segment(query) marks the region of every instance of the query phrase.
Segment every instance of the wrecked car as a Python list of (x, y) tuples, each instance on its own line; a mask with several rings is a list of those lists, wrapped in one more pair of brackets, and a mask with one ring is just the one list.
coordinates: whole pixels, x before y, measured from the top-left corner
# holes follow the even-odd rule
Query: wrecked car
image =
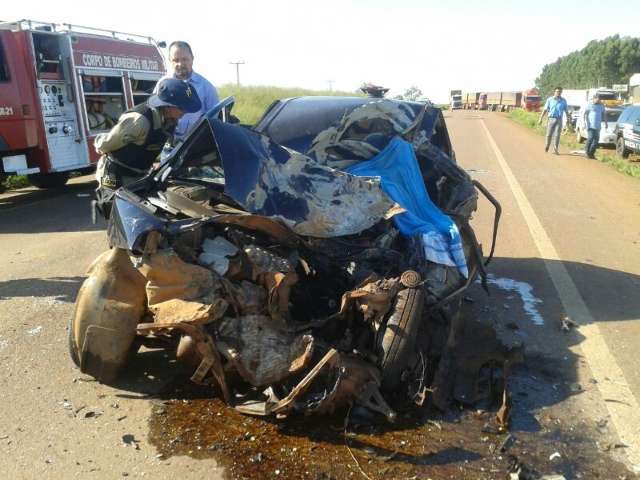
[(460, 308), (460, 294), (484, 273), (486, 259), (469, 223), (481, 191), (496, 207), (493, 237), (494, 244), (500, 210), (497, 201), (457, 165), (441, 111), (426, 103), (362, 97), (301, 97), (276, 101), (253, 127), (226, 122), (234, 99), (226, 99), (208, 113), (156, 172), (116, 192), (107, 230), (111, 249), (95, 260), (78, 295), (68, 342), (72, 359), (82, 371), (103, 382), (113, 382), (140, 346), (175, 349), (177, 359), (192, 369), (192, 381), (210, 386), (230, 405), (246, 414), (283, 416), (295, 412), (324, 414), (355, 403), (394, 418), (388, 399), (399, 396), (420, 404), (429, 390), (443, 404), (452, 394), (443, 356)]

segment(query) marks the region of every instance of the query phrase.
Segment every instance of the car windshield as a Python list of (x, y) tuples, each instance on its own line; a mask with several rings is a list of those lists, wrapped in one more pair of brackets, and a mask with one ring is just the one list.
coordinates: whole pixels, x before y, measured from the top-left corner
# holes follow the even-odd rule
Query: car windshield
[(606, 120), (609, 122), (614, 122), (618, 120), (622, 112), (623, 111), (617, 110), (607, 110), (606, 113)]
[(598, 94), (600, 99), (603, 100), (617, 100), (617, 97), (615, 93), (609, 92), (605, 93), (603, 92), (599, 92)]
[(176, 172), (176, 176), (186, 179), (196, 179), (218, 184), (224, 184), (224, 171), (209, 123), (205, 121), (201, 123), (190, 139), (190, 143), (189, 148), (185, 149), (181, 156), (180, 165)]

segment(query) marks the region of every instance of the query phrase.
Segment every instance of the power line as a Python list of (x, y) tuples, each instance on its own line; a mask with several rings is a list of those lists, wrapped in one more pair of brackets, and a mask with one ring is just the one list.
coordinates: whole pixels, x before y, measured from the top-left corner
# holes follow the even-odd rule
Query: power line
[(246, 63), (243, 61), (238, 61), (236, 62), (228, 62), (236, 66), (236, 80), (237, 86), (240, 86), (239, 66), (239, 65), (243, 65)]

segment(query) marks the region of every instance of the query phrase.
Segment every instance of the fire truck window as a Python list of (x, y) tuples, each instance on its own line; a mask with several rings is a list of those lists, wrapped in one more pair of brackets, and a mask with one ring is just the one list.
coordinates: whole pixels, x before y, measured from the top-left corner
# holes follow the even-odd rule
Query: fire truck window
[(4, 55), (4, 51), (2, 43), (2, 41), (0, 38), (0, 82), (5, 82), (9, 80), (9, 73), (8, 68), (6, 63), (6, 59)]
[(84, 74), (82, 77), (82, 82), (87, 115), (87, 125), (90, 134), (94, 134), (108, 130), (116, 124), (119, 116), (126, 110), (123, 90), (122, 77), (112, 77), (100, 75), (92, 75)]
[(154, 89), (157, 82), (156, 80), (131, 79), (131, 83), (133, 95), (134, 104), (137, 105), (146, 101), (153, 92)]
[(61, 58), (59, 40), (56, 35), (46, 34), (34, 34), (33, 37), (38, 71), (40, 76), (53, 77), (59, 78), (62, 74), (61, 63)]

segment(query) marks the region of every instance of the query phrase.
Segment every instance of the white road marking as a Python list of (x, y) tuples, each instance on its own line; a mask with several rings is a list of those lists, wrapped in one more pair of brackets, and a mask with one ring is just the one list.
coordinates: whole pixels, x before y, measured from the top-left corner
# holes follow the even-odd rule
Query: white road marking
[(490, 145), (503, 172), (520, 209), (536, 246), (557, 291), (566, 313), (580, 325), (579, 329), (584, 338), (579, 347), (583, 353), (613, 423), (621, 441), (630, 446), (626, 450), (626, 454), (631, 464), (640, 465), (640, 409), (637, 401), (630, 389), (622, 371), (605, 342), (598, 325), (595, 321), (544, 228), (483, 120), (481, 121)]

